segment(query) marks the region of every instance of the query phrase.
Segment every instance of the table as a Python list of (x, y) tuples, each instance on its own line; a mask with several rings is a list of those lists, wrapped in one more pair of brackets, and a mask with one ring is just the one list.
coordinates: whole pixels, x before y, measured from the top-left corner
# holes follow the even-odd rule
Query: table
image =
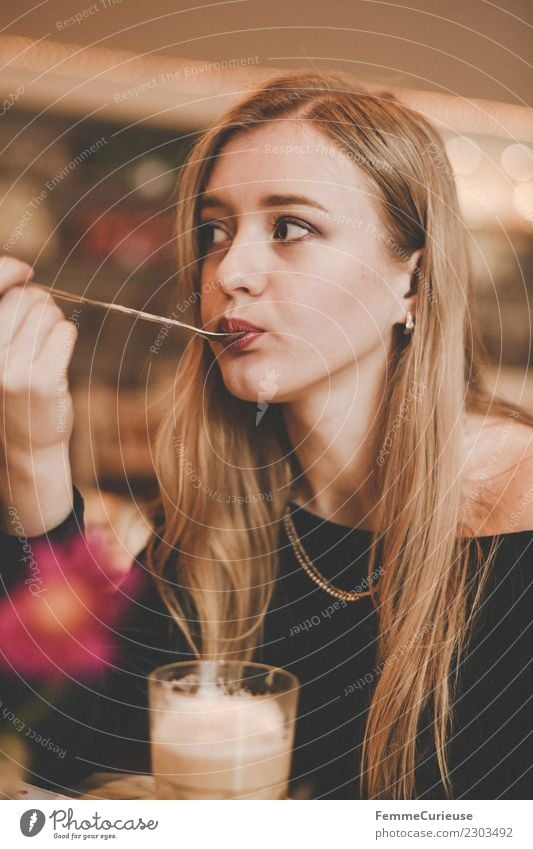
[(149, 775), (123, 775), (119, 773), (110, 773), (102, 772), (92, 774), (74, 789), (71, 795), (66, 795), (47, 790), (25, 782), (21, 783), (19, 793), (14, 798), (21, 800), (36, 800), (45, 799), (70, 800), (75, 799), (79, 800), (94, 799), (98, 800), (109, 799), (121, 800), (144, 799), (155, 799), (155, 786), (153, 776)]
[[(138, 774), (125, 775), (118, 773), (101, 772), (92, 774), (76, 787), (70, 796), (58, 794), (51, 792), (27, 783), (21, 784), (21, 794), (15, 798), (31, 800), (37, 799), (80, 800), (150, 800), (155, 799), (155, 783), (152, 775)], [(287, 796), (288, 800), (294, 798)]]

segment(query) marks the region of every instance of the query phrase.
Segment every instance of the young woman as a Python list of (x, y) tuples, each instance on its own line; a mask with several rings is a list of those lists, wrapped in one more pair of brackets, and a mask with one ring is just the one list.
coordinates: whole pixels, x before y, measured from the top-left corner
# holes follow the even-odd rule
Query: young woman
[[(460, 216), (454, 184), (440, 137), (424, 118), (385, 93), (369, 93), (341, 74), (296, 71), (269, 81), (237, 104), (196, 142), (180, 177), (177, 224), (181, 303), (190, 304), (195, 321), (209, 330), (253, 326), (241, 344), (224, 345), (191, 338), (176, 375), (174, 402), (159, 430), (155, 455), (160, 491), (150, 542), (131, 567), (152, 579), (121, 631), (121, 660), (97, 686), (79, 685), (59, 714), (44, 720), (44, 731), (60, 737), (70, 755), (62, 762), (36, 750), (33, 779), (64, 786), (87, 771), (148, 769), (145, 674), (158, 664), (194, 656), (250, 659), (287, 667), (301, 679), (301, 694), (291, 785), (294, 796), (322, 798), (527, 798), (529, 765), (526, 663), (533, 520), (531, 416), (483, 391), (472, 309), (467, 232)], [(11, 492), (34, 536), (47, 531), (51, 540), (75, 534), (83, 519), (83, 499), (70, 482), (65, 446), (52, 431), (54, 388), (39, 391), (28, 365), (24, 383), (39, 400), (39, 436), (27, 432), (20, 412), (4, 423), (6, 449), (40, 440), (31, 476), (26, 451), (13, 448)], [(47, 345), (58, 363), (66, 325), (56, 307), (39, 307), (48, 317), (47, 334), (34, 330), (41, 294), (22, 284), (28, 269), (11, 261), (4, 264), (0, 316), (6, 327), (16, 302), (25, 298), (25, 333), (40, 333), (38, 353)], [(13, 575), (17, 572), (16, 541), (5, 533), (2, 544)]]

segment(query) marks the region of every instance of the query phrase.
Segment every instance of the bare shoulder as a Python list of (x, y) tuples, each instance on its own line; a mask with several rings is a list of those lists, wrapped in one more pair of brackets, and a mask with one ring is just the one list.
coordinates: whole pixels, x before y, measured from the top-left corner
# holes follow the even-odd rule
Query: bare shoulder
[(463, 519), (470, 535), (482, 536), (533, 530), (533, 427), (519, 421), (515, 415), (503, 417), (468, 416), (464, 434), (463, 485), (462, 507)]

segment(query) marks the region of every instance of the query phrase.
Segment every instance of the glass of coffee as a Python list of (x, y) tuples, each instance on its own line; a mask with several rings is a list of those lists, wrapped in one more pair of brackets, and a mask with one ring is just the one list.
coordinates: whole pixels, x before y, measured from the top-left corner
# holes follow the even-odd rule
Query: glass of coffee
[(283, 669), (262, 664), (237, 661), (204, 661), (180, 662), (159, 667), (148, 676), (152, 765), (158, 799), (283, 799), (287, 796), (300, 682), (293, 674)]

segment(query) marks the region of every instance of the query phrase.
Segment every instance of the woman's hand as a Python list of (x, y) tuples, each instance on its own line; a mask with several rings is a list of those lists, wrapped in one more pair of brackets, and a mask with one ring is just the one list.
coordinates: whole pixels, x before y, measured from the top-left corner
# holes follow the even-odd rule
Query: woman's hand
[(2, 256), (0, 260), (0, 396), (2, 403), (2, 414), (0, 426), (0, 521), (5, 532), (15, 534), (10, 518), (17, 513), (19, 534), (21, 525), (25, 536), (33, 536), (53, 528), (66, 518), (72, 508), (72, 486), (68, 449), (73, 423), (73, 408), (67, 380), (67, 370), (77, 337), (77, 326), (68, 320), (49, 294), (30, 283), (33, 273), (30, 266), (14, 258)]

